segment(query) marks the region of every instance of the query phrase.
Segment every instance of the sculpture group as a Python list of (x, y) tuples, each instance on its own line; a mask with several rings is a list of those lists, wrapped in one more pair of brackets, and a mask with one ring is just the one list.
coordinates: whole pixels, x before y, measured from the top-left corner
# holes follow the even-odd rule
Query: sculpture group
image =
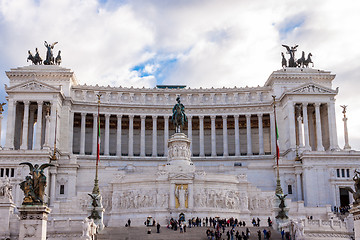
[(46, 183), (46, 177), (44, 174), (43, 170), (48, 167), (50, 166), (54, 166), (53, 164), (49, 164), (47, 163), (40, 166), (38, 164), (32, 165), (32, 164), (28, 162), (24, 162), (19, 164), (20, 165), (25, 165), (29, 166), (30, 171), (29, 175), (31, 176), (26, 176), (26, 179), (22, 182), (20, 184), (20, 188), (23, 190), (24, 194), (23, 205), (41, 205), (45, 204), (44, 199)]
[(312, 67), (314, 67), (314, 64), (311, 59), (312, 55), (313, 54), (309, 53), (308, 54), (307, 58), (305, 58), (305, 53), (303, 50), (301, 58), (297, 59), (295, 57), (295, 53), (297, 50), (298, 45), (296, 45), (292, 47), (290, 47), (286, 45), (281, 45), (287, 49), (287, 54), (291, 55), (290, 56), (290, 57), (287, 61), (286, 59), (283, 52), (281, 53), (282, 57), (282, 67), (300, 67), (304, 68), (305, 67), (309, 67), (309, 64), (312, 63)]
[(47, 50), (46, 57), (47, 58), (43, 61), (39, 53), (38, 48), (34, 48), (36, 52), (34, 56), (29, 49), (28, 52), (28, 56), (27, 61), (29, 61), (29, 60), (35, 65), (43, 65), (41, 64), (48, 65), (60, 65), (61, 63), (61, 51), (59, 50), (56, 58), (54, 58), (53, 54), (53, 50), (54, 46), (59, 42), (55, 42), (52, 44), (47, 43), (47, 41), (45, 41), (44, 44)]
[(187, 118), (185, 112), (185, 106), (181, 103), (180, 98), (179, 96), (176, 98), (177, 104), (175, 104), (172, 111), (173, 113), (171, 121), (172, 121), (175, 126), (175, 129), (176, 133), (180, 133), (182, 128), (187, 120)]

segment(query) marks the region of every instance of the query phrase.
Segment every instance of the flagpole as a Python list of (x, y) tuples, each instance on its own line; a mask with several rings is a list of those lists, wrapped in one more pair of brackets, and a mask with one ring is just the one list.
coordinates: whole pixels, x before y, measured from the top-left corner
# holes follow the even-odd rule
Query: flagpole
[(97, 133), (98, 137), (97, 138), (97, 153), (96, 166), (96, 170), (94, 182), (94, 186), (92, 192), (92, 194), (100, 194), (100, 192), (98, 182), (98, 165), (100, 158), (100, 122), (100, 101), (101, 95), (100, 93), (96, 95), (98, 99), (98, 104), (97, 109), (98, 107), (97, 122), (97, 127), (98, 125)]
[(275, 120), (275, 128), (276, 146), (276, 153), (277, 175), (276, 185), (276, 189), (275, 193), (278, 194), (283, 194), (283, 189), (282, 191), (281, 185), (279, 173), (279, 158), (280, 152), (279, 154), (278, 137), (278, 133), (276, 117), (276, 104), (275, 95), (272, 95), (273, 99), (274, 118)]

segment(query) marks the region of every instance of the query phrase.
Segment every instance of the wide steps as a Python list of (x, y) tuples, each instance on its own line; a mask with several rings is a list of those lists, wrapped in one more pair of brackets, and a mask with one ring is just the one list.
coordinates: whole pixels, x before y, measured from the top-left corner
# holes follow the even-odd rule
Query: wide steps
[[(205, 227), (200, 227), (186, 228), (186, 233), (180, 233), (179, 229), (176, 231), (163, 227), (160, 228), (160, 233), (156, 233), (156, 227), (148, 227), (143, 226), (141, 227), (126, 227), (110, 228), (106, 228), (97, 236), (97, 240), (171, 240), (207, 240), (206, 231), (209, 228)], [(261, 239), (264, 239), (262, 230), (266, 229), (269, 230), (269, 227), (249, 227), (250, 233), (251, 233), (250, 240), (258, 240), (257, 232), (260, 228), (262, 235)], [(270, 228), (271, 234), (271, 239), (276, 240), (282, 239), (280, 233)], [(240, 235), (242, 231), (246, 232), (246, 227), (236, 227), (234, 232), (239, 231)], [(231, 229), (226, 227), (225, 233), (222, 234), (222, 239), (227, 239), (226, 232)], [(147, 228), (151, 228), (151, 234), (147, 234)], [(212, 227), (210, 230), (214, 230)]]

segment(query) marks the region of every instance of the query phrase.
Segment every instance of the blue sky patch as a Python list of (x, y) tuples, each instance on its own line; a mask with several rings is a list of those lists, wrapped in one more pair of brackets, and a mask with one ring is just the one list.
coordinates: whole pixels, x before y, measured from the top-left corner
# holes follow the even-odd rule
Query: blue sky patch
[(290, 19), (285, 19), (284, 22), (281, 23), (279, 27), (279, 32), (282, 39), (285, 38), (288, 33), (290, 33), (296, 29), (301, 27), (304, 24), (305, 20), (305, 16), (301, 15), (299, 15), (294, 17)]

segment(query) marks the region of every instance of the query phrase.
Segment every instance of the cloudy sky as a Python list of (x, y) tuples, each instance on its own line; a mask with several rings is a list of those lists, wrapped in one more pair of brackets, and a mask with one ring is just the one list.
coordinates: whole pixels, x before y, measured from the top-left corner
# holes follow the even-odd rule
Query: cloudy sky
[[(348, 105), (348, 122), (351, 147), (360, 150), (360, 122), (355, 119), (360, 116), (360, 103), (358, 93), (360, 89), (360, 46), (360, 33), (358, 24), (360, 23), (360, 1), (318, 0), (305, 0), (301, 1), (285, 0), (244, 1), (240, 0), (185, 0), (179, 1), (159, 0), (17, 0), (0, 0), (0, 101), (5, 102), (4, 86), (8, 81), (4, 72), (15, 67), (29, 65), (26, 61), (28, 49), (34, 52), (37, 46), (44, 59), (46, 50), (42, 43), (59, 41), (53, 52), (62, 51), (63, 67), (70, 68), (74, 71), (80, 83), (118, 86), (153, 87), (157, 84), (182, 84), (193, 88), (200, 87), (239, 87), (263, 85), (272, 72), (281, 68), (280, 52), (285, 50), (280, 44), (294, 45), (299, 44), (298, 51), (312, 52), (315, 68), (332, 71), (337, 74), (333, 87), (340, 87), (336, 105), (337, 122), (340, 148), (344, 146), (342, 117), (340, 105)], [(4, 139), (5, 120), (2, 133)]]

